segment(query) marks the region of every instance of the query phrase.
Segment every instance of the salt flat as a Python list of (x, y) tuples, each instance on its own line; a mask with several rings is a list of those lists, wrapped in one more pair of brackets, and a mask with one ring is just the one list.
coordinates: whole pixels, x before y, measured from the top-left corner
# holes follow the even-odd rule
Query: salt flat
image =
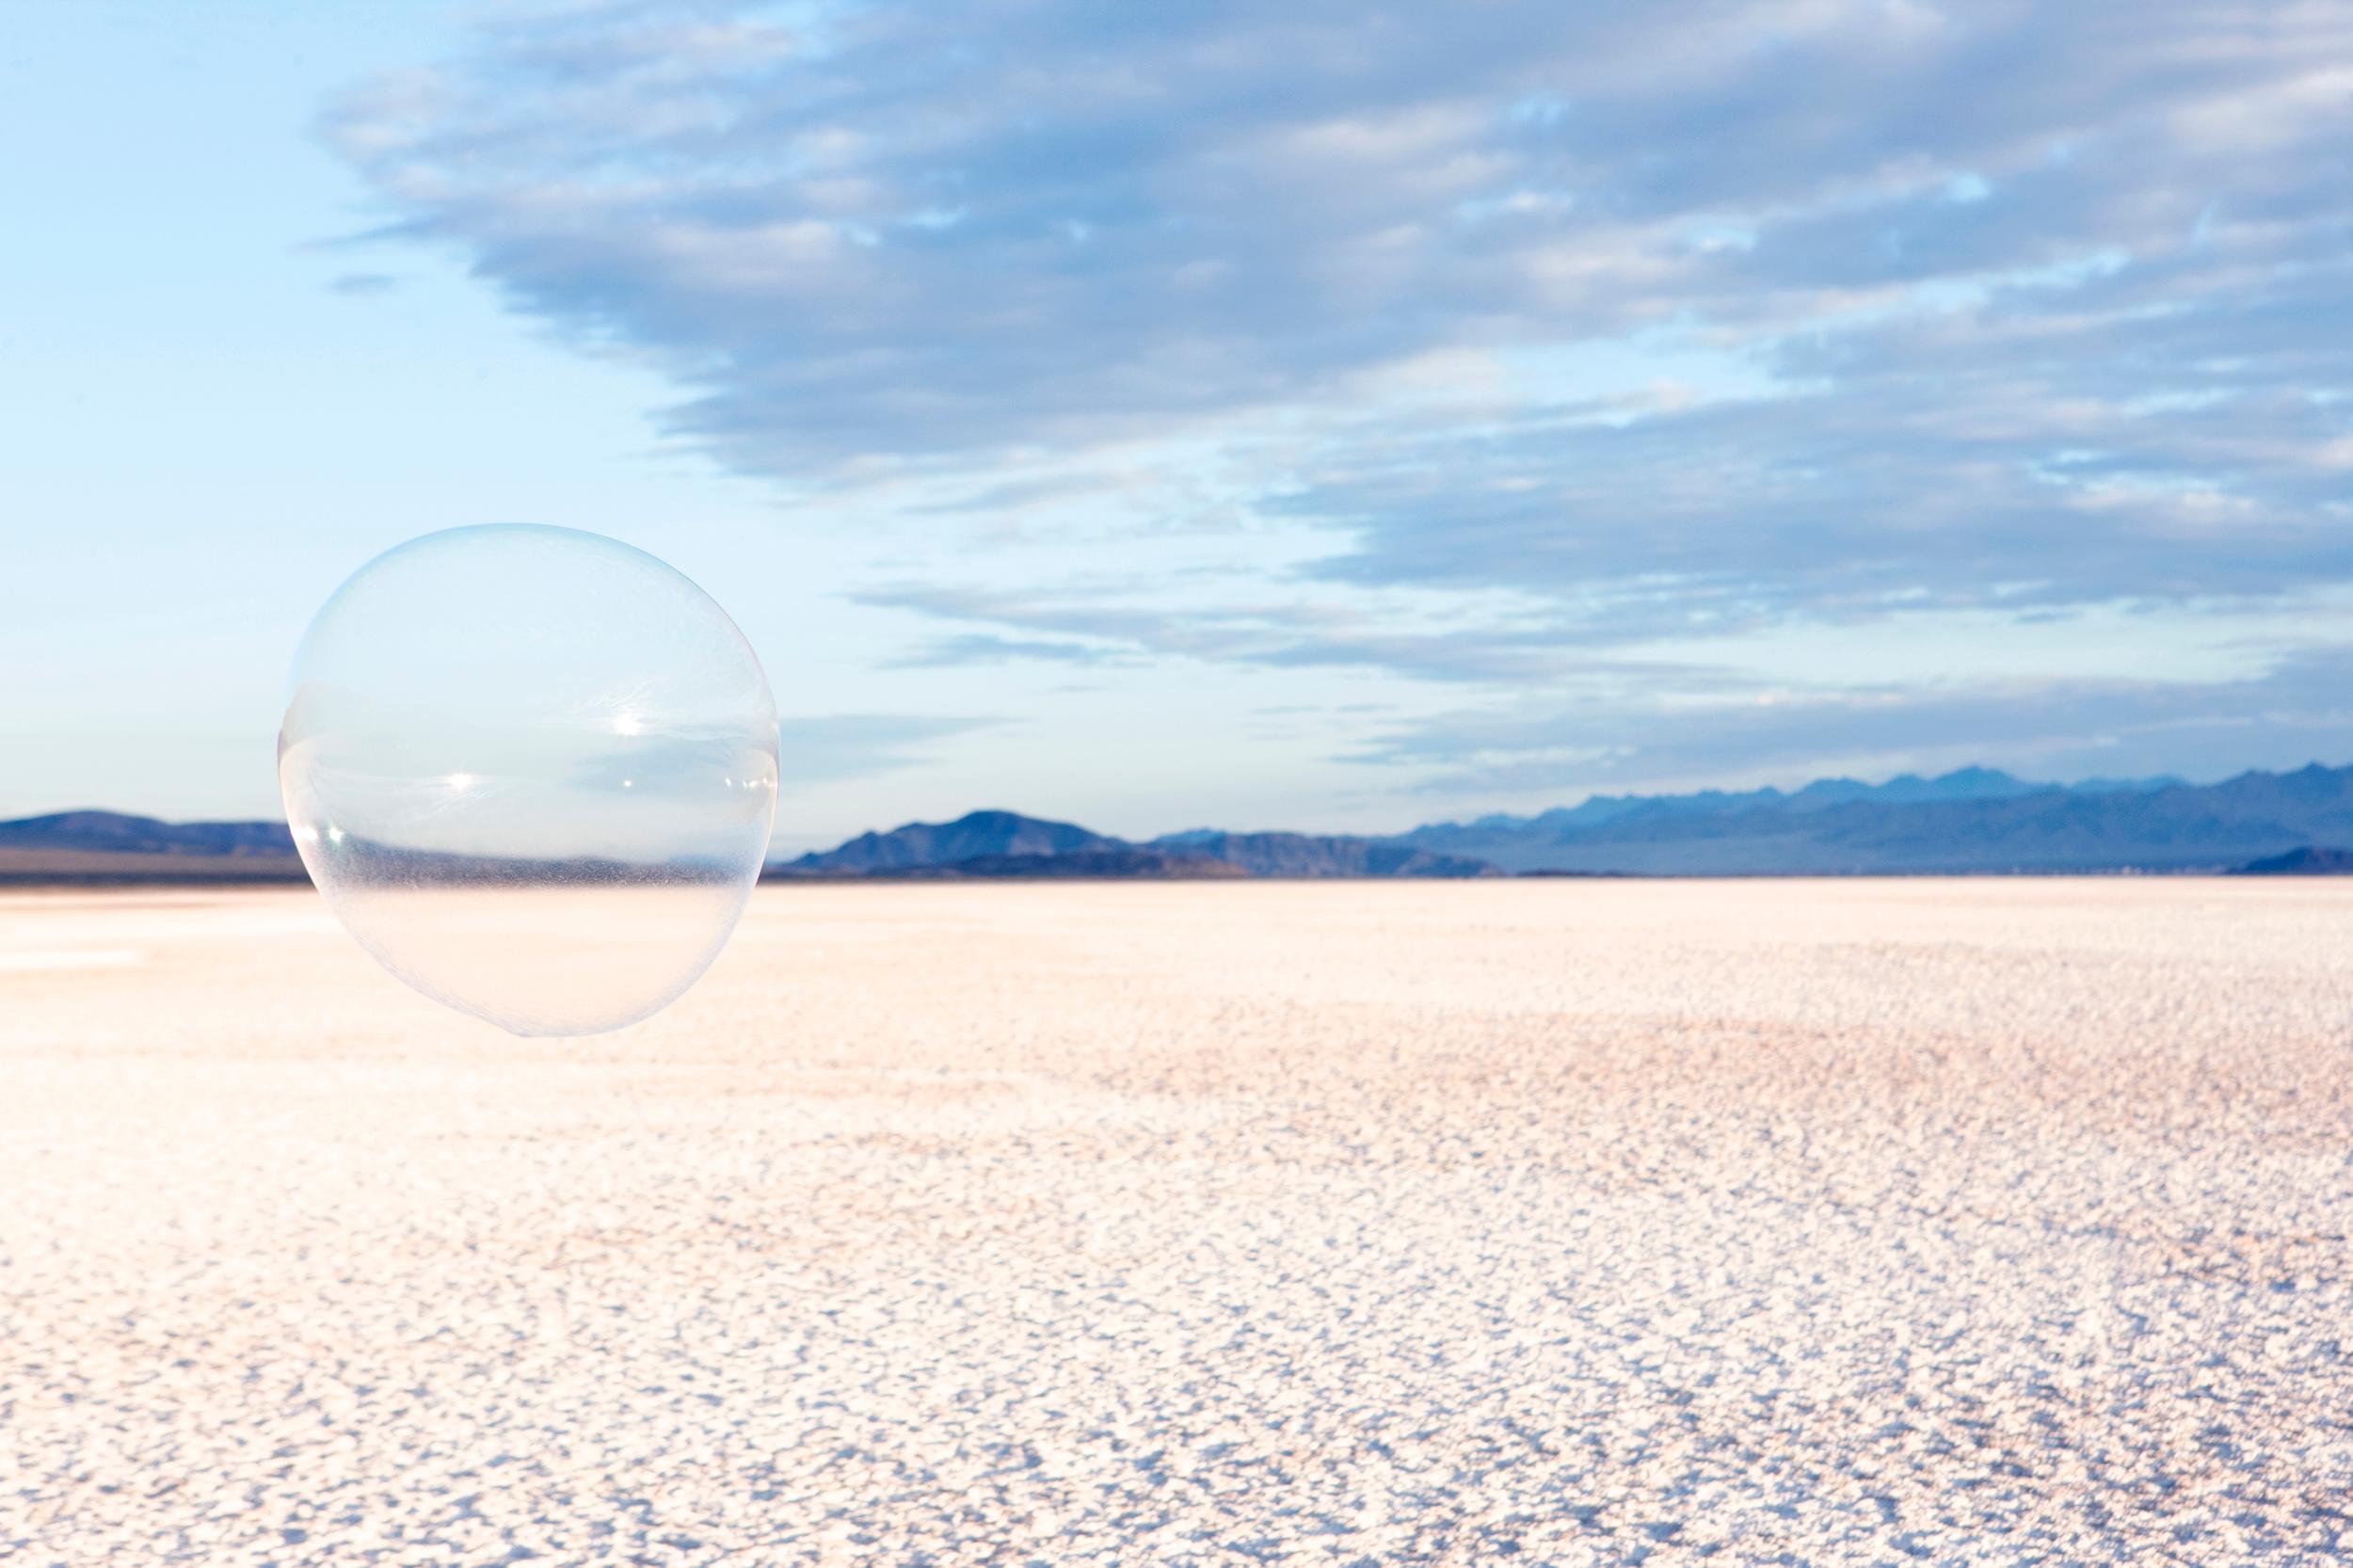
[(44, 1563), (1486, 1563), (2319, 1562), (2353, 1559), (2353, 887), (2318, 882), (2043, 881), (825, 887), (768, 888), (703, 986), (647, 1026), (583, 1042), (515, 1040), (408, 994), (356, 951), (307, 890), (0, 896), (0, 1557)]

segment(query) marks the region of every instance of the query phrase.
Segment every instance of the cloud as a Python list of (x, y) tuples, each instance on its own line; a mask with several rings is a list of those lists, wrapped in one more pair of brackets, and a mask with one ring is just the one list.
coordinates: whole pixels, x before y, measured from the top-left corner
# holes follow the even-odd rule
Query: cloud
[[(1182, 527), (1294, 541), (1280, 562), (1102, 592), (1073, 571), (993, 589), (953, 553), (862, 597), (954, 623), (906, 662), (1194, 660), (1562, 694), (1585, 669), (1658, 642), (1972, 610), (2028, 618), (2105, 604), (2253, 604), (2353, 580), (2353, 336), (2344, 149), (2353, 143), (2353, 13), (2341, 7), (2166, 0), (2128, 8), (1882, 0), (1706, 0), (1673, 8), (1210, 4), (1170, 8), (997, 0), (952, 8), (712, 3), (509, 13), (438, 69), (374, 82), (331, 106), (323, 133), (389, 209), (386, 233), (451, 249), (514, 306), (584, 345), (656, 365), (684, 391), (669, 427), (744, 472), (886, 494), (903, 520), (1010, 551), (1054, 507), (1098, 508), (1105, 538)], [(1993, 737), (2203, 700), (2193, 690), (2068, 681), (2065, 670), (2017, 690), (1837, 696), (1723, 721), (1689, 761), (1890, 739), (1941, 712)], [(1662, 766), (1673, 726), (1643, 732)]]
[[(1204, 606), (1197, 585), (1177, 605), (1154, 601), (1152, 585), (1059, 593), (913, 585), (864, 590), (855, 596), (860, 603), (1051, 636), (1008, 637), (994, 632), (970, 632), (929, 642), (905, 663), (911, 666), (1025, 658), (1092, 664), (1133, 663), (1151, 655), (1275, 668), (1355, 668), (1380, 670), (1445, 682), (1543, 680), (1591, 666), (1591, 650), (1579, 646), (1576, 628), (1547, 614), (1515, 622), (1493, 615), (1474, 627), (1419, 627), (1365, 606), (1323, 604), (1266, 594)], [(1249, 590), (1220, 583), (1215, 588), (1238, 595)]]
[(420, 233), (456, 244), (521, 303), (564, 324), (659, 348), (708, 392), (690, 419), (783, 449), (934, 451), (962, 440), (1032, 440), (1058, 427), (1298, 396), (1332, 376), (1441, 347), (1586, 337), (1689, 308), (1743, 323), (1817, 320), (1846, 293), (2063, 263), (2106, 247), (2184, 243), (2217, 204), (2219, 231), (2290, 230), (2334, 215), (2353, 24), (2329, 8), (2182, 3), (2112, 9), (1728, 1), (1613, 17), (1534, 5), (1455, 11), (1332, 3), (1128, 12), (1061, 0), (1000, 0), (955, 8), (813, 6), (775, 23), (769, 7), (612, 5), (507, 23), (449, 69), (381, 82), (337, 105), (327, 134)]
[(1438, 795), (1489, 795), (1601, 787), (1646, 788), (1719, 781), (1727, 776), (1799, 777), (1836, 764), (1865, 772), (1987, 761), (2068, 777), (2108, 772), (2210, 776), (2246, 765), (2295, 766), (2320, 758), (2353, 758), (2353, 650), (2335, 648), (2293, 653), (2259, 674), (2224, 681), (2013, 679), (1928, 688), (1910, 686), (1754, 689), (1661, 705), (1595, 692), (1583, 701), (1454, 711), (1391, 728), (1357, 755), (1356, 761), (1423, 770), (1420, 792)]
[(2332, 376), (2353, 377), (2353, 353), (2311, 343), (2337, 299), (2353, 296), (2353, 267), (2337, 259), (2274, 291), (2276, 320), (2221, 331), (2129, 275), (2061, 290), (2066, 296), (1855, 330), (1833, 346), (1785, 344), (1779, 366), (1816, 378), (1818, 390), (1601, 424), (1577, 409), (1528, 409), (1503, 428), (1404, 425), (1337, 446), (1304, 466), (1270, 510), (1345, 531), (1349, 546), (1312, 568), (1313, 575), (1357, 584), (1550, 589), (1607, 632), (1632, 595), (1654, 602), (1627, 631), (1665, 632), (1811, 616), (1844, 617), (1937, 605), (2036, 606), (2275, 594), (2353, 576), (2353, 495), (2326, 455), (2347, 415), (2326, 395)]
[(984, 632), (930, 639), (911, 652), (894, 661), (889, 667), (907, 669), (947, 668), (971, 664), (1026, 661), (1097, 665), (1134, 662), (1113, 649), (1075, 642), (1010, 638)]

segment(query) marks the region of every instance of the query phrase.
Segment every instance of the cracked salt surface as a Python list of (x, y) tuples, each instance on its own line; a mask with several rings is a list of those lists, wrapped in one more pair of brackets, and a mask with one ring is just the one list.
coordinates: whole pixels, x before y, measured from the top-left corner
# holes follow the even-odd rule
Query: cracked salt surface
[(2323, 1562), (2353, 1558), (2353, 1316), (2345, 1230), (2353, 1212), (2353, 889), (2327, 883), (1993, 882), (784, 888), (760, 893), (735, 947), (696, 993), (639, 1030), (577, 1044), (516, 1041), (410, 998), (290, 892), (0, 897), (0, 953), (144, 952), (136, 969), (0, 966), (0, 1556), (27, 1563), (1842, 1563)]

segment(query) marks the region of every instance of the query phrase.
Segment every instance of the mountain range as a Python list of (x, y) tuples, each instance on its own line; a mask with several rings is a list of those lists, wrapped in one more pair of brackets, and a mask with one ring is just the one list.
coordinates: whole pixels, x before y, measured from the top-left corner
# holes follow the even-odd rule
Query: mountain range
[(1202, 829), (1168, 835), (1140, 844), (1093, 832), (1080, 826), (993, 809), (977, 811), (947, 824), (909, 824), (886, 833), (868, 832), (830, 851), (805, 855), (774, 870), (789, 876), (825, 877), (956, 873), (980, 876), (1069, 875), (1073, 861), (1094, 868), (1086, 874), (1295, 877), (1375, 876), (1464, 877), (1498, 874), (1486, 862), (1386, 840), (1286, 833), (1236, 834)]
[(180, 856), (292, 856), (296, 853), (290, 832), (282, 822), (254, 821), (174, 823), (103, 810), (76, 810), (0, 823), (0, 847), (30, 849)]
[(77, 810), (0, 823), (0, 883), (232, 882), (296, 882), (307, 876), (286, 826), (279, 822), (206, 822), (176, 824), (108, 811)]
[[(1000, 810), (863, 835), (832, 851), (804, 856), (780, 870), (794, 875), (945, 874), (970, 861), (969, 874), (1038, 874), (1046, 858), (1075, 854), (1203, 856), (1259, 877), (1412, 876), (1456, 877), (1534, 872), (1651, 875), (1868, 874), (2228, 871), (2302, 849), (2353, 844), (2353, 769), (2313, 765), (2288, 774), (2250, 772), (2214, 785), (2192, 785), (2177, 777), (2095, 778), (2070, 785), (2031, 782), (1993, 768), (1965, 768), (1932, 778), (1907, 774), (1876, 785), (1849, 778), (1820, 779), (1801, 789), (1602, 796), (1529, 817), (1496, 815), (1377, 838), (1194, 829), (1133, 844), (1080, 827)], [(2322, 872), (2334, 862), (2308, 856), (2280, 869)]]
[(1423, 827), (1400, 837), (1421, 847), (1483, 858), (1511, 871), (1574, 871), (1635, 874), (1868, 874), (2222, 871), (2303, 847), (2353, 844), (2353, 769), (2313, 765), (2287, 774), (2251, 772), (2202, 787), (2172, 778), (2093, 781), (2073, 786), (2032, 784), (1993, 770), (1970, 769), (1931, 780), (1906, 776), (1877, 787), (1829, 779), (1792, 793), (1707, 794), (1609, 800), (1566, 812)]
[(1776, 809), (1801, 813), (1858, 801), (1895, 804), (2012, 799), (2061, 787), (2076, 794), (2141, 793), (2182, 785), (2185, 781), (2170, 776), (2135, 780), (2096, 778), (2065, 787), (2025, 781), (1999, 770), (1970, 766), (1932, 778), (1906, 773), (1877, 786), (1848, 777), (1822, 778), (1788, 793), (1771, 786), (1740, 793), (1711, 790), (1678, 795), (1595, 795), (1573, 808), (1557, 808), (1533, 817), (1484, 816), (1467, 824), (1433, 824), (1401, 837), (1427, 841), (1471, 841), (1493, 836), (1531, 836), (1542, 840), (1573, 834), (1627, 816), (1687, 817)]
[[(2313, 765), (2288, 773), (2250, 772), (2207, 786), (2169, 777), (2043, 784), (1983, 767), (1870, 784), (1848, 778), (1820, 779), (1799, 790), (1603, 796), (1530, 816), (1493, 815), (1379, 837), (1194, 829), (1137, 842), (1007, 810), (976, 811), (949, 823), (907, 824), (770, 867), (770, 875), (793, 878), (1254, 877), (1474, 877), (1533, 872), (1635, 875), (1881, 874), (2021, 872), (2208, 872), (2246, 869), (2290, 874), (2353, 870), (2353, 768)], [(93, 809), (0, 823), (0, 880), (298, 879), (303, 874), (283, 824), (261, 822), (172, 824)]]

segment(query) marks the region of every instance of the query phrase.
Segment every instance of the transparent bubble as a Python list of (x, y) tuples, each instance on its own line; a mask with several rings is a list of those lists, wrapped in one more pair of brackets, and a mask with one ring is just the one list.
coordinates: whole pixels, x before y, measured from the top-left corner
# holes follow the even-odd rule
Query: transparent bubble
[(303, 860), (332, 910), (368, 952), (416, 990), (522, 1035), (578, 1034), (614, 1030), (649, 1016), (687, 990), (722, 950), (758, 877), (772, 824), (777, 776), (777, 724), (772, 696), (757, 658), (727, 614), (695, 584), (651, 555), (600, 536), (552, 527), (486, 526), (432, 533), (376, 557), (345, 582), (317, 615), (296, 657), (279, 749), (282, 800)]

